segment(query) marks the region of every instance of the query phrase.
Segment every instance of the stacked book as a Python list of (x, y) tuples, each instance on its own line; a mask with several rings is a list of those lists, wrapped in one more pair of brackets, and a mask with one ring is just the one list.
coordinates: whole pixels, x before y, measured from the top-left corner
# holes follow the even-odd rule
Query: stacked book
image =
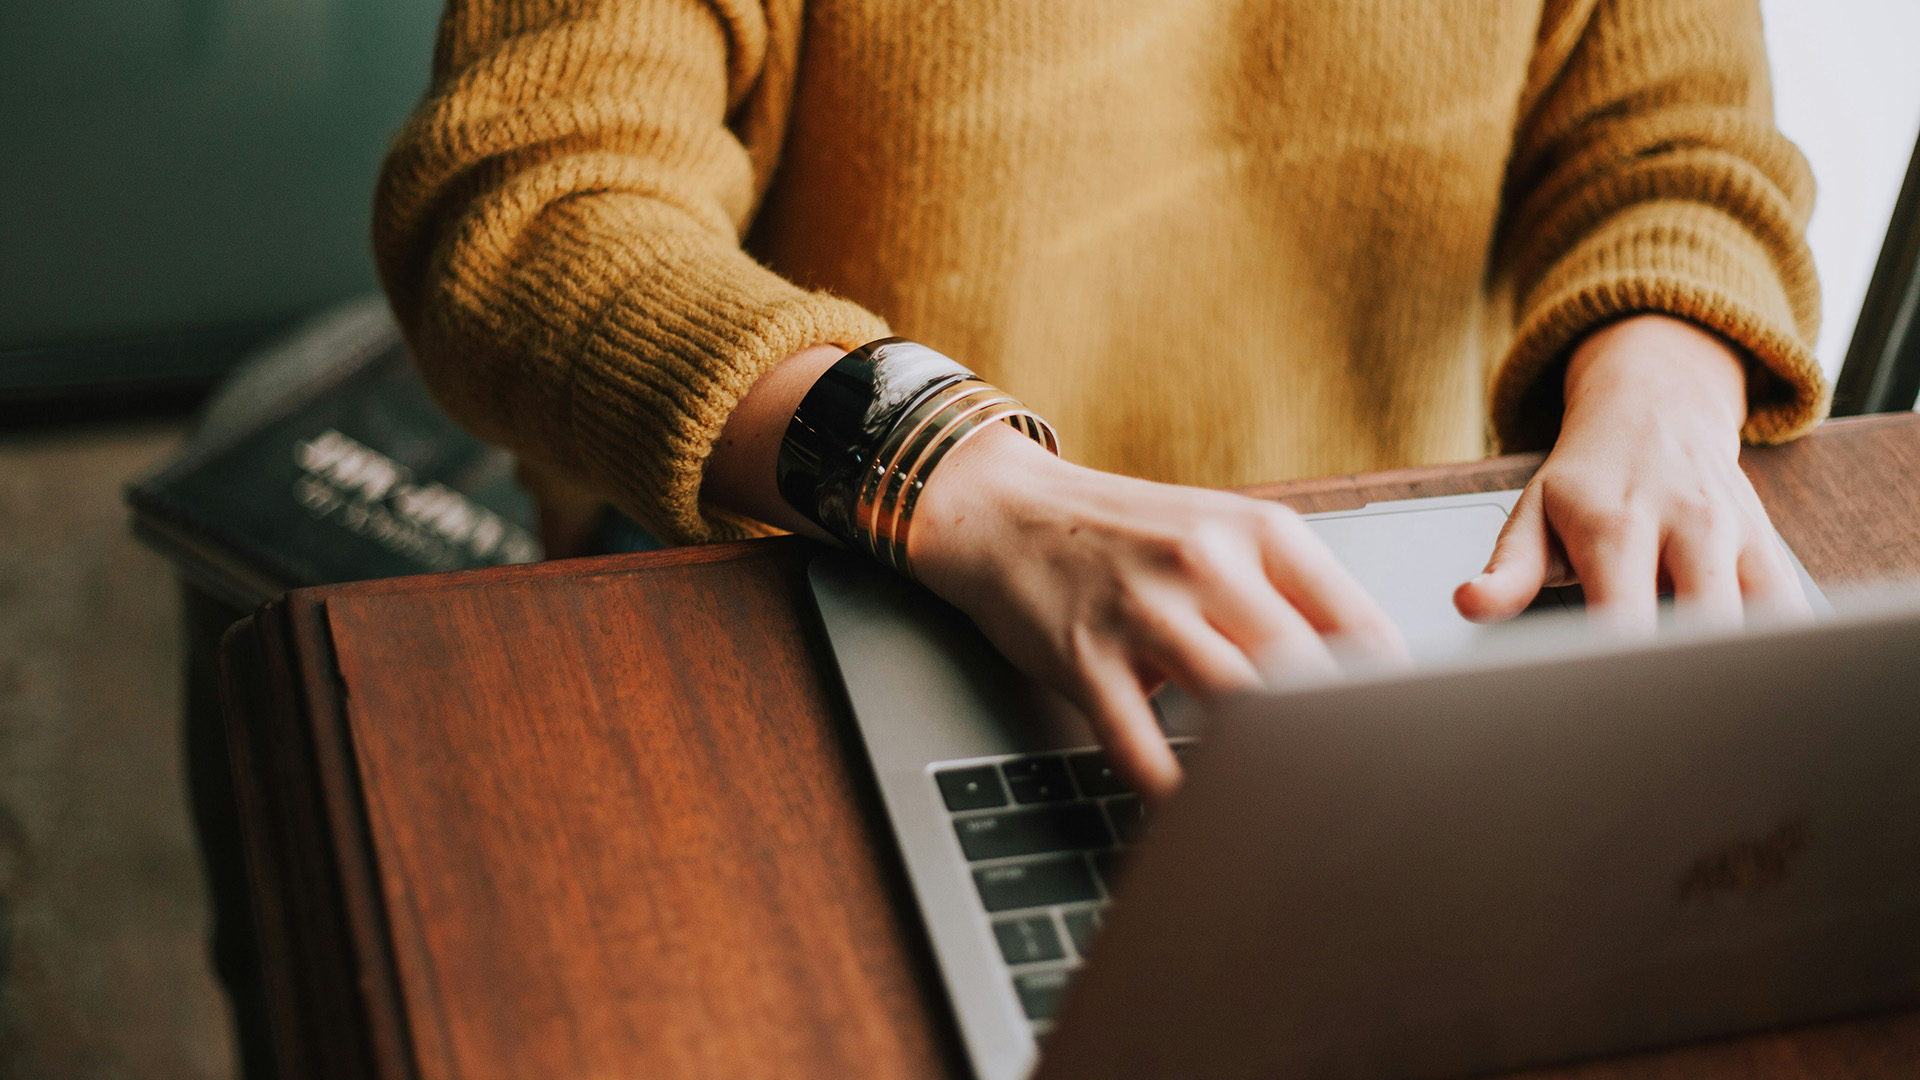
[(414, 369), (397, 326), (380, 298), (367, 298), (330, 311), (244, 363), (210, 402), (199, 429), (179, 458), (128, 490), (136, 534), (173, 560), (191, 584), (237, 608), (249, 609), (290, 589), (312, 585), (526, 562), (542, 558), (532, 501), (516, 482), (512, 456), (467, 434), (433, 401)]

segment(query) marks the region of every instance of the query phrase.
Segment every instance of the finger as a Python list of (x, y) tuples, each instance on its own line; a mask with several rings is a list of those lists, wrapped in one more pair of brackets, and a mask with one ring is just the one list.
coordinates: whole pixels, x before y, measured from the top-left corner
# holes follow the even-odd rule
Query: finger
[(1657, 582), (1659, 567), (1659, 531), (1652, 518), (1622, 513), (1588, 519), (1586, 523), (1562, 531), (1561, 538), (1585, 594), (1589, 621), (1603, 628), (1633, 636), (1651, 636), (1657, 625)]
[(1202, 702), (1221, 694), (1262, 688), (1263, 682), (1250, 656), (1193, 608), (1173, 607), (1140, 614), (1132, 622), (1135, 661), (1160, 673)]
[(1740, 552), (1736, 569), (1741, 590), (1758, 620), (1793, 620), (1810, 618), (1813, 612), (1799, 576), (1781, 542), (1769, 528), (1751, 539)]
[[(1268, 516), (1260, 538), (1264, 573), (1282, 598), (1316, 633), (1337, 638), (1363, 652), (1388, 659), (1404, 659), (1408, 652), (1402, 635), (1383, 610), (1308, 526), (1288, 510)], [(1315, 650), (1294, 650), (1293, 661), (1314, 659), (1325, 647)]]
[(1498, 537), (1484, 572), (1456, 588), (1453, 599), (1457, 610), (1466, 618), (1475, 622), (1501, 621), (1518, 615), (1532, 603), (1548, 580), (1552, 559), (1552, 545), (1544, 509), (1544, 498), (1540, 484), (1531, 484), (1522, 492)]
[(1661, 558), (1666, 574), (1673, 586), (1676, 619), (1681, 626), (1696, 629), (1738, 629), (1743, 623), (1742, 594), (1738, 569), (1740, 548), (1736, 539), (1712, 530), (1674, 529), (1668, 533)]
[(1330, 668), (1333, 660), (1329, 647), (1305, 617), (1289, 603), (1262, 577), (1251, 583), (1239, 580), (1213, 582), (1199, 597), (1204, 618), (1246, 656), (1263, 678), (1272, 675), (1283, 679), (1305, 673), (1320, 673)]
[(1160, 802), (1177, 790), (1181, 780), (1181, 769), (1160, 728), (1158, 720), (1136, 673), (1124, 659), (1116, 657), (1088, 664), (1081, 670), (1075, 695), (1118, 774), (1126, 784), (1150, 802)]

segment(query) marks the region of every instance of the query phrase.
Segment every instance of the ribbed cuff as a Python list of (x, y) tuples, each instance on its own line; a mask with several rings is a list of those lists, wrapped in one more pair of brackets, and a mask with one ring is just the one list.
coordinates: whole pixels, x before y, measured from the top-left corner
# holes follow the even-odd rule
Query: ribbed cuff
[[(849, 301), (792, 287), (741, 257), (742, 266), (701, 266), (702, 273), (654, 278), (651, 290), (629, 292), (599, 324), (595, 352), (612, 360), (581, 366), (572, 412), (576, 441), (587, 470), (611, 487), (607, 494), (646, 528), (668, 543), (696, 543), (766, 534), (770, 528), (699, 501), (706, 463), (728, 417), (759, 377), (792, 353), (815, 344), (836, 343), (850, 348), (891, 333), (883, 320)], [(715, 274), (735, 281), (711, 281)]]
[(1729, 216), (1701, 203), (1665, 201), (1637, 206), (1605, 222), (1549, 268), (1522, 303), (1515, 340), (1490, 381), (1490, 418), (1496, 441), (1507, 451), (1550, 447), (1561, 423), (1563, 365), (1580, 340), (1603, 325), (1637, 314), (1664, 314), (1690, 321), (1716, 333), (1742, 350), (1749, 367), (1749, 409), (1741, 437), (1751, 443), (1781, 442), (1801, 435), (1826, 416), (1832, 392), (1809, 345), (1818, 327), (1817, 288), (1807, 267), (1789, 267), (1786, 276), (1796, 282), (1793, 296), (1766, 248)]

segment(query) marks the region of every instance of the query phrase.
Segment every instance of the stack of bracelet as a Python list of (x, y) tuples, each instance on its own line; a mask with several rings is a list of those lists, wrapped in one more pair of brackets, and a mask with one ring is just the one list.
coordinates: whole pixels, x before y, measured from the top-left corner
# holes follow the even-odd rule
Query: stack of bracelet
[(777, 484), (787, 502), (830, 534), (903, 575), (913, 576), (907, 552), (915, 506), (934, 470), (952, 450), (991, 423), (1004, 421), (1057, 455), (1057, 438), (1049, 425), (1020, 402), (938, 352), (904, 339), (890, 338), (870, 343), (844, 356), (814, 386), (794, 414), (779, 452)]

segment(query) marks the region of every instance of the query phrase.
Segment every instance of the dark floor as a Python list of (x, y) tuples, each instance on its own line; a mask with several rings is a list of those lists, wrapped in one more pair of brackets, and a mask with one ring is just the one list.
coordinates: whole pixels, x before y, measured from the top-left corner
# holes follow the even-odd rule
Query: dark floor
[(183, 428), (174, 424), (0, 435), (0, 1078), (191, 1080), (231, 1077), (227, 1013), (208, 972), (203, 944), (206, 907), (186, 809), (180, 754), (180, 656), (177, 594), (168, 565), (130, 537), (120, 490), (179, 445)]

